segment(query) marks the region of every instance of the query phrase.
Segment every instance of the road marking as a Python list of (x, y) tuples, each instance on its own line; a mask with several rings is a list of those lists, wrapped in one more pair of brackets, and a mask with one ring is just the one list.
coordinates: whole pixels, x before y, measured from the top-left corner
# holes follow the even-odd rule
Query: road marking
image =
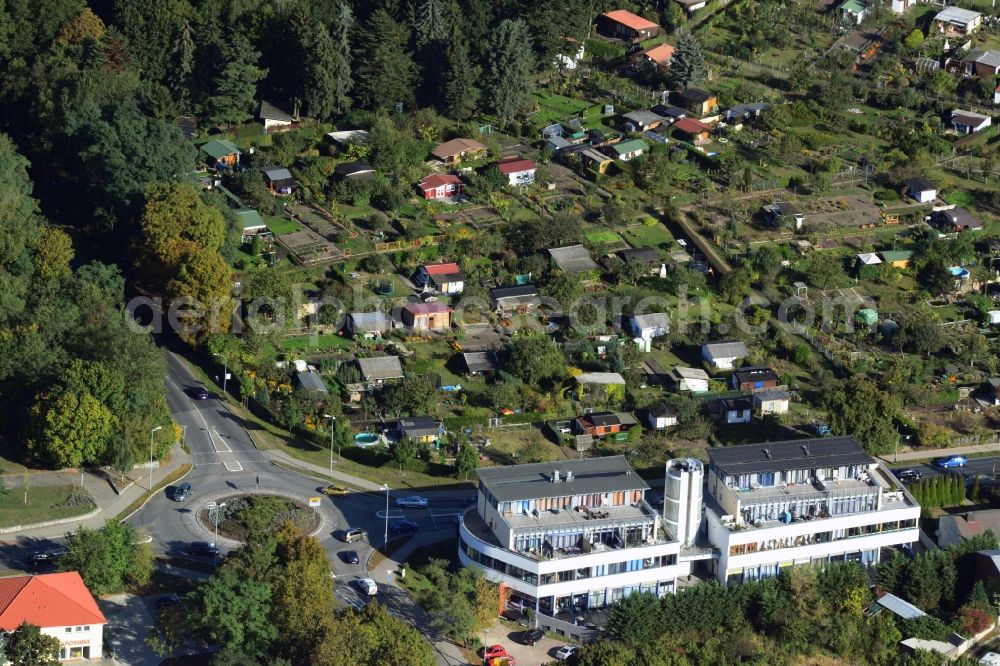
[(227, 471), (234, 472), (238, 472), (243, 471), (243, 468), (239, 461), (223, 461), (223, 465), (226, 467)]
[[(232, 453), (231, 449), (225, 441), (218, 434), (215, 429), (210, 429), (208, 432), (210, 440), (217, 453)], [(218, 438), (219, 442), (224, 449), (220, 449), (219, 445), (216, 444), (216, 438)]]
[(375, 511), (377, 518), (382, 519), (397, 520), (405, 518), (405, 514), (401, 511), (389, 511), (388, 514), (385, 510)]

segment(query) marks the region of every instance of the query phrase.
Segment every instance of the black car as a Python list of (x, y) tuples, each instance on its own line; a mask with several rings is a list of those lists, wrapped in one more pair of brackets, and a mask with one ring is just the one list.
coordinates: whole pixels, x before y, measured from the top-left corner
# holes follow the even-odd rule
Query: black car
[(395, 534), (399, 534), (409, 532), (415, 532), (418, 528), (418, 524), (412, 521), (406, 520), (401, 520), (394, 523), (390, 526), (390, 531)]
[(185, 482), (178, 485), (174, 490), (172, 494), (172, 500), (179, 502), (184, 501), (190, 495), (192, 488), (190, 483)]
[(206, 400), (210, 397), (209, 393), (205, 387), (201, 386), (202, 387), (197, 387), (192, 390), (192, 396), (197, 400)]
[(204, 556), (217, 557), (219, 554), (219, 549), (215, 543), (198, 541), (192, 543), (189, 549), (189, 554), (196, 556)]
[(162, 609), (169, 606), (179, 605), (181, 601), (180, 597), (174, 593), (171, 593), (160, 596), (156, 602), (157, 609)]
[(913, 469), (903, 469), (896, 472), (896, 477), (903, 482), (915, 482), (921, 480), (922, 474), (919, 470)]
[(534, 645), (545, 636), (545, 631), (539, 628), (535, 628), (521, 632), (519, 640), (522, 644), (532, 646)]
[(63, 551), (57, 550), (49, 550), (45, 551), (35, 551), (27, 560), (27, 565), (37, 568), (54, 566), (57, 558), (63, 553)]
[(342, 551), (340, 554), (341, 559), (346, 563), (351, 564), (358, 564), (360, 560), (357, 552), (352, 550), (348, 550), (346, 551)]

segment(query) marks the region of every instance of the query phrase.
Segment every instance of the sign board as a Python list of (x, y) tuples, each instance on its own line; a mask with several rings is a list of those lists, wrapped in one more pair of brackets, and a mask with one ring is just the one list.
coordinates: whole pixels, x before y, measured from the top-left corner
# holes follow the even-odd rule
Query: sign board
[(321, 506), (322, 497), (310, 497), (308, 503), (309, 507), (313, 508)]

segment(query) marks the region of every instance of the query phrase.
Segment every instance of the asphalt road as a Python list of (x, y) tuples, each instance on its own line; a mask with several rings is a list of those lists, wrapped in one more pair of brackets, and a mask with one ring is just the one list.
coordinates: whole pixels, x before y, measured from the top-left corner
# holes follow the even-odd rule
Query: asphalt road
[[(395, 498), (415, 494), (410, 490), (389, 491), (389, 510), (387, 515), (385, 493), (354, 492), (332, 499), (321, 492), (328, 482), (284, 469), (270, 462), (255, 446), (240, 421), (212, 395), (206, 400), (196, 400), (194, 391), (202, 384), (177, 357), (167, 351), (167, 400), (174, 420), (184, 428), (186, 443), (192, 455), (194, 467), (183, 481), (191, 484), (192, 492), (183, 502), (172, 501), (174, 486), (167, 487), (127, 521), (152, 537), (153, 554), (171, 556), (180, 567), (187, 558), (211, 563), (212, 558), (192, 555), (189, 548), (193, 541), (216, 541), (211, 526), (199, 518), (209, 502), (253, 492), (272, 492), (307, 502), (309, 498), (320, 497), (321, 528), (316, 535), (329, 555), (339, 601), (356, 608), (370, 600), (357, 594), (350, 581), (369, 576), (365, 567), (374, 546), (382, 545), (387, 524), (403, 518), (415, 522), (420, 533), (440, 532), (442, 539), (453, 535), (456, 529), (453, 516), (463, 510), (466, 500), (474, 495), (469, 491), (444, 490), (420, 493), (430, 500), (427, 508), (400, 509), (395, 506)], [(0, 569), (26, 569), (25, 560), (35, 551), (60, 547), (61, 539), (18, 538), (0, 543)], [(381, 589), (378, 598), (388, 603), (392, 612), (414, 623), (423, 611), (416, 610), (401, 591), (387, 588), (385, 580), (376, 580)], [(368, 532), (369, 540), (346, 544), (334, 536), (347, 527), (360, 527)], [(220, 537), (218, 544), (223, 554), (239, 546)], [(349, 564), (342, 555), (347, 551), (357, 551), (359, 564)], [(456, 663), (442, 657), (441, 663)]]
[(992, 478), (996, 473), (1000, 473), (1000, 456), (969, 458), (966, 467), (943, 470), (929, 463), (891, 465), (890, 469), (895, 472), (905, 469), (913, 469), (921, 472), (924, 477), (949, 473), (961, 473), (968, 477), (982, 475)]

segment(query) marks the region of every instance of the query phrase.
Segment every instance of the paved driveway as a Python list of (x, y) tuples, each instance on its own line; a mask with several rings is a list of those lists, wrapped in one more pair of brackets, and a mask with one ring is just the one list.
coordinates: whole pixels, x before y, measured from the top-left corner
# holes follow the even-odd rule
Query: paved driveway
[(146, 645), (145, 640), (154, 621), (155, 605), (156, 596), (144, 597), (128, 594), (120, 594), (98, 599), (98, 604), (108, 621), (104, 631), (105, 652), (114, 655), (115, 663), (125, 666), (157, 666), (163, 660)]

